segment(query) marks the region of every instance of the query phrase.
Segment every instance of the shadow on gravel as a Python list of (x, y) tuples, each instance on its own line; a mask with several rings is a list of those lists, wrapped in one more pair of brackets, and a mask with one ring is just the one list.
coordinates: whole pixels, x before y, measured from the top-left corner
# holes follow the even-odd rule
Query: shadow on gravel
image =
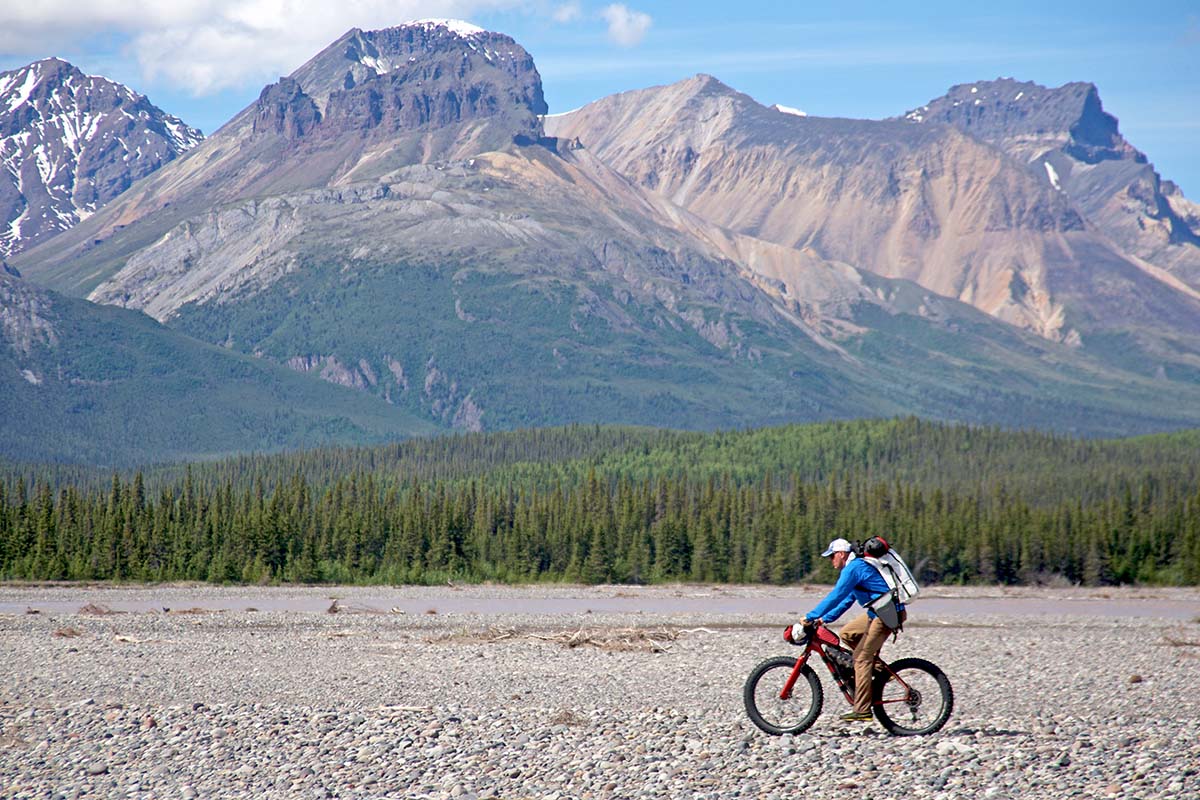
[(987, 728), (981, 729), (967, 728), (944, 729), (941, 734), (948, 736), (973, 736), (977, 734), (981, 734), (986, 737), (1002, 737), (1029, 736), (1033, 734), (1028, 731), (1018, 731), (1003, 729), (991, 729)]
[[(890, 739), (892, 735), (875, 726), (861, 727), (852, 727), (842, 724), (832, 726), (823, 730), (810, 730), (806, 732), (806, 736), (821, 739), (874, 738)], [(975, 736), (981, 733), (985, 738), (1000, 737), (1019, 737), (1032, 736), (1032, 732), (1026, 731), (988, 728), (980, 729), (965, 727), (958, 728), (946, 728), (934, 735), (940, 737)], [(773, 737), (767, 736), (765, 740), (770, 741)]]

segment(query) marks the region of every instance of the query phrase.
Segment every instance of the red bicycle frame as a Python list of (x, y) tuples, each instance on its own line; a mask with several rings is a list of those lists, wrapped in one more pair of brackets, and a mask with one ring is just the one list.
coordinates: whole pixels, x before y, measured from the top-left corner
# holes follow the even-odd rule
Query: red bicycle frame
[[(854, 699), (847, 684), (842, 678), (831, 659), (825, 653), (821, 645), (842, 647), (840, 638), (822, 624), (818, 624), (804, 639), (805, 651), (797, 660), (795, 665), (780, 693), (780, 700), (789, 700), (795, 684), (811, 654), (815, 653), (824, 664), (848, 703), (853, 705)], [(874, 669), (877, 671), (884, 670), (889, 673), (894, 681), (904, 688), (903, 696), (875, 701), (876, 705), (907, 701), (911, 690), (908, 684), (881, 659), (876, 655)]]

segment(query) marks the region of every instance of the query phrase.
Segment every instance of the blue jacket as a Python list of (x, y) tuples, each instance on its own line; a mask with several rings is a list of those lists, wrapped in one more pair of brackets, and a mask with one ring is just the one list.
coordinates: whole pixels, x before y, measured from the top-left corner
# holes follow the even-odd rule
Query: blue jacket
[[(888, 585), (876, 569), (864, 559), (856, 558), (847, 563), (842, 569), (837, 583), (827, 596), (811, 611), (806, 615), (806, 619), (811, 620), (821, 618), (827, 623), (833, 622), (839, 617), (857, 600), (860, 605), (867, 607), (868, 603), (882, 594), (889, 591)], [(867, 611), (869, 619), (874, 619), (877, 615), (869, 607)]]

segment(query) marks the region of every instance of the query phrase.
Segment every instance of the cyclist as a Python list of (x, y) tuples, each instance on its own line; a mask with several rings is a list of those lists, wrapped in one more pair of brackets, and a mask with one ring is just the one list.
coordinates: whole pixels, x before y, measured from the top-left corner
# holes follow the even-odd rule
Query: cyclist
[[(868, 606), (869, 602), (889, 591), (889, 586), (876, 568), (865, 560), (856, 557), (850, 542), (842, 538), (836, 538), (820, 556), (832, 559), (833, 567), (840, 572), (836, 585), (822, 601), (804, 617), (803, 622), (786, 630), (785, 637), (790, 641), (801, 638), (800, 626), (809, 627), (823, 620), (827, 624), (836, 620), (857, 600), (867, 611), (843, 626), (839, 633), (841, 639), (853, 650), (855, 670), (855, 696), (852, 710), (840, 718), (847, 721), (870, 721), (873, 717), (871, 711), (871, 690), (873, 663), (888, 635), (894, 632)], [(899, 606), (899, 621), (902, 626), (906, 618), (906, 610)]]

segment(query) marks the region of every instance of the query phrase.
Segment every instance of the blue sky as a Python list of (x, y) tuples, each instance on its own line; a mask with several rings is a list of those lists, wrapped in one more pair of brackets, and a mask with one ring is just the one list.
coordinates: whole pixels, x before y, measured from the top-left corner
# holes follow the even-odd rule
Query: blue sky
[(583, 0), (345, 0), (334, 4), (303, 0), (178, 0), (170, 5), (149, 0), (93, 0), (86, 8), (65, 0), (43, 0), (34, 7), (0, 8), (0, 68), (7, 69), (50, 54), (65, 57), (90, 73), (108, 75), (148, 95), (153, 102), (209, 133), (255, 98), (264, 84), (289, 71), (349, 27), (382, 27), (421, 17), (457, 17), (512, 35), (531, 52), (541, 72), (551, 112), (565, 111), (607, 94), (670, 82), (704, 71), (763, 102), (795, 106), (813, 115), (876, 118), (900, 114), (944, 93), (950, 85), (1003, 76), (1053, 85), (1076, 80), (1096, 83), (1107, 110), (1119, 117), (1123, 134), (1194, 199), (1200, 199), (1200, 2), (1179, 0), (1129, 2), (999, 2), (988, 5), (942, 2), (649, 2), (633, 0), (618, 4)]

